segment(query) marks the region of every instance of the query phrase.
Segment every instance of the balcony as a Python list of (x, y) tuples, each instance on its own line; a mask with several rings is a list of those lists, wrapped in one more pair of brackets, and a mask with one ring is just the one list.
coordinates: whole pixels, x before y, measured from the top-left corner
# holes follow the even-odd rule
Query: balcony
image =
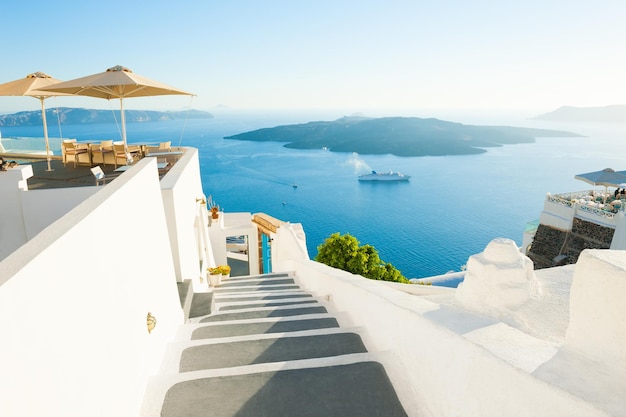
[[(79, 162), (75, 168), (72, 161), (64, 165), (60, 156), (53, 156), (50, 165), (52, 170), (48, 171), (48, 167), (45, 155), (27, 154), (5, 153), (0, 154), (7, 161), (15, 161), (20, 165), (32, 165), (33, 175), (27, 181), (29, 190), (34, 190), (94, 186), (96, 186), (96, 180), (91, 170), (92, 166), (89, 162)], [(183, 155), (185, 151), (184, 148), (174, 148), (171, 152), (154, 154), (158, 164), (159, 179), (162, 179)], [(100, 166), (105, 175), (106, 183), (116, 178), (124, 172), (126, 166), (115, 166), (111, 164), (93, 164), (93, 166)], [(137, 162), (144, 158), (136, 158), (133, 163)]]

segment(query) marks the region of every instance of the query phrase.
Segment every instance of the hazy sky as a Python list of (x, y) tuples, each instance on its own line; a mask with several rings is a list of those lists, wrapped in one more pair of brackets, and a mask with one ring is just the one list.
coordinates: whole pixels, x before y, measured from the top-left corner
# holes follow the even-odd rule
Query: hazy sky
[[(626, 0), (527, 0), (518, 2), (498, 0), (374, 0), (255, 1), (225, 0), (134, 1), (130, 0), (42, 2), (44, 1), (4, 2), (1, 14), (2, 30), (0, 84), (40, 70), (64, 81), (102, 71), (114, 65), (123, 65), (144, 76), (196, 93), (196, 97), (162, 97), (126, 100), (125, 108), (180, 110), (189, 107), (210, 111), (220, 104), (235, 109), (306, 109), (343, 108), (361, 112), (370, 109), (525, 109), (551, 110), (563, 105), (586, 106), (626, 104)], [(102, 100), (70, 97), (46, 100), (47, 106), (115, 108), (120, 104)], [(32, 98), (0, 97), (0, 113), (39, 108), (37, 100)]]

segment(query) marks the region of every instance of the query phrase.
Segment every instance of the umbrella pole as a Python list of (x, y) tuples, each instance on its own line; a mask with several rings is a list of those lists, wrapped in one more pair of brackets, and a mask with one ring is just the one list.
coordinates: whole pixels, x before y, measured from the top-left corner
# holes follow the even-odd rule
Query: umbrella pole
[(131, 165), (130, 164), (131, 161), (129, 152), (128, 151), (127, 143), (126, 130), (125, 115), (123, 105), (123, 99), (124, 98), (120, 97), (120, 113), (122, 129), (122, 136), (124, 148), (124, 152), (126, 156), (127, 164)]
[(45, 99), (46, 98), (42, 97), (40, 98), (42, 110), (42, 117), (44, 133), (45, 144), (46, 148), (47, 166), (47, 171), (53, 171), (53, 169), (51, 169), (51, 159), (49, 143), (47, 125), (46, 115), (44, 101)]
[(122, 136), (124, 147), (125, 152), (127, 152), (127, 139), (126, 134), (125, 117), (123, 105), (123, 98), (120, 97), (120, 112), (122, 131)]

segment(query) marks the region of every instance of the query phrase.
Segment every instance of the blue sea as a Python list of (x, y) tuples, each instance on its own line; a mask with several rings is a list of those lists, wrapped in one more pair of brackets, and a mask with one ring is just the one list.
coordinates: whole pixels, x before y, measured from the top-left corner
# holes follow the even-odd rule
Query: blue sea
[[(374, 245), (383, 261), (391, 263), (409, 278), (427, 277), (460, 270), (471, 254), (480, 253), (493, 238), (508, 237), (521, 245), (525, 225), (539, 218), (546, 194), (591, 189), (590, 185), (574, 179), (574, 175), (610, 167), (620, 171), (626, 169), (624, 140), (626, 124), (597, 124), (540, 122), (513, 115), (504, 116), (438, 117), (445, 120), (470, 124), (536, 127), (571, 131), (586, 136), (579, 138), (540, 138), (534, 143), (488, 148), (486, 153), (478, 155), (434, 157), (406, 157), (337, 153), (323, 149), (305, 150), (286, 149), (281, 143), (226, 140), (225, 136), (259, 128), (318, 120), (333, 120), (337, 118), (302, 112), (263, 113), (224, 111), (215, 114), (215, 118), (127, 124), (128, 141), (172, 141), (173, 145), (193, 146), (199, 149), (204, 192), (227, 212), (263, 212), (282, 220), (302, 224), (306, 233), (309, 255), (313, 259), (319, 245), (333, 233), (350, 233), (363, 244)], [(59, 137), (85, 139), (120, 139), (119, 128), (114, 125), (56, 125), (49, 120), (49, 134), (54, 151), (58, 153)], [(411, 176), (410, 182), (382, 183), (359, 182), (356, 177), (373, 169), (380, 171), (396, 170)], [(42, 137), (42, 127), (1, 128), (2, 137)]]

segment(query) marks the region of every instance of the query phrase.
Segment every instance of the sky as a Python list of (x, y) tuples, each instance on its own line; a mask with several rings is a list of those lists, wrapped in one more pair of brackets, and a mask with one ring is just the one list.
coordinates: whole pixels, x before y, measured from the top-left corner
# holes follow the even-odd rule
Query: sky
[[(346, 109), (351, 112), (438, 110), (463, 109), (478, 111), (489, 109), (550, 111), (564, 105), (585, 107), (626, 104), (626, 0), (528, 0), (521, 2), (494, 0), (314, 0), (228, 0), (195, 0), (161, 1), (110, 0), (101, 2), (67, 0), (53, 3), (33, 0), (26, 2), (4, 2), (1, 15), (2, 27), (0, 83), (9, 82), (39, 70), (64, 81), (104, 71), (111, 66), (122, 65), (141, 75), (196, 94), (193, 98), (183, 96), (125, 100), (125, 109), (181, 110), (191, 108), (210, 111), (218, 109)], [(46, 106), (118, 108), (120, 103), (93, 98), (59, 97), (46, 100)], [(39, 109), (39, 101), (27, 97), (0, 97), (0, 113)]]

